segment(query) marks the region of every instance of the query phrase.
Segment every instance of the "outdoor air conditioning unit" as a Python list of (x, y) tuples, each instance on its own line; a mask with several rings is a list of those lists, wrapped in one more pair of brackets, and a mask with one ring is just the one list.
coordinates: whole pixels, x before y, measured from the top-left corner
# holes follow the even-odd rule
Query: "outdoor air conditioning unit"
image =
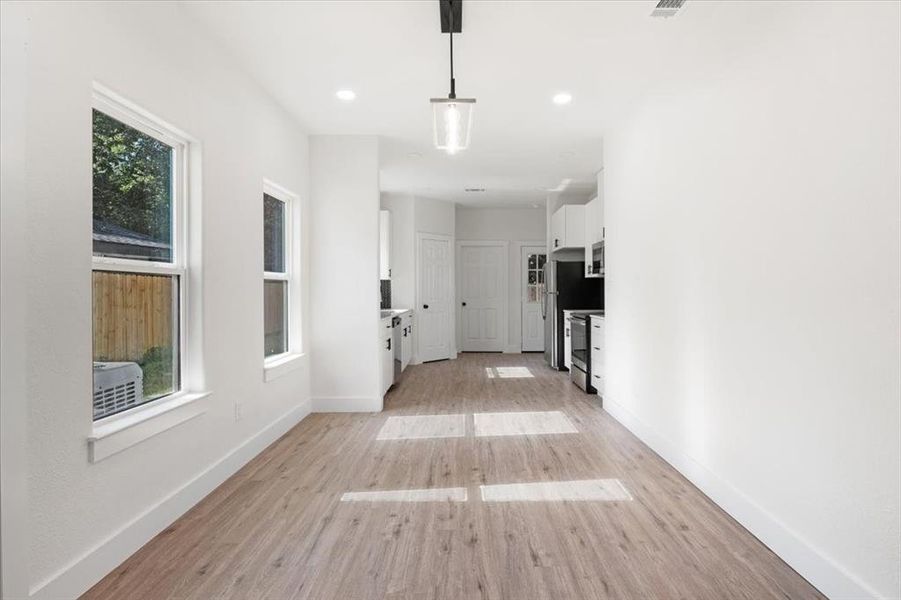
[(143, 398), (143, 373), (139, 365), (133, 362), (93, 362), (93, 416), (95, 420), (140, 404)]

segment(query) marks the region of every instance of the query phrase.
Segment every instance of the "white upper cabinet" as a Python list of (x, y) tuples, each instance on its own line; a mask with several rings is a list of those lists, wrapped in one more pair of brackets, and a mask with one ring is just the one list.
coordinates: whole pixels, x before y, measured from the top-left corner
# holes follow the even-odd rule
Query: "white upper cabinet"
[(551, 217), (551, 246), (553, 251), (570, 248), (581, 248), (585, 246), (585, 228), (584, 223), (586, 206), (582, 205), (563, 205)]
[(590, 200), (585, 207), (585, 218), (584, 222), (585, 238), (585, 255), (586, 277), (600, 277), (599, 274), (592, 273), (591, 268), (593, 260), (593, 253), (592, 246), (599, 242), (604, 241), (605, 237), (603, 183), (603, 170), (597, 174), (598, 184), (598, 195)]
[(391, 266), (390, 262), (391, 254), (391, 227), (390, 212), (386, 210), (380, 210), (379, 221), (379, 278), (385, 280), (391, 278)]
[(606, 236), (605, 205), (605, 192), (604, 171), (603, 169), (597, 173), (597, 194), (598, 206), (596, 230), (599, 234), (597, 241), (605, 240)]

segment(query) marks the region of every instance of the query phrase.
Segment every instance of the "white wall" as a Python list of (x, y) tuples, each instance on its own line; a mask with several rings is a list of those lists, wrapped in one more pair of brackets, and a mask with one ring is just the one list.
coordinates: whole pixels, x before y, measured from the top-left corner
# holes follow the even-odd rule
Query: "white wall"
[(609, 383), (604, 406), (673, 463), (809, 580), (832, 598), (900, 596), (899, 449), (899, 348), (901, 176), (899, 97), (901, 3), (801, 3), (779, 4), (778, 30), (762, 33), (755, 47), (704, 87), (652, 98), (606, 140), (607, 310)]
[[(311, 306), (315, 319), (312, 324), (313, 365), (313, 407), (318, 412), (345, 411), (380, 411), (382, 407), (379, 380), (379, 281), (378, 274), (379, 226), (378, 137), (373, 136), (312, 136), (310, 140), (310, 161), (312, 212)], [(352, 346), (357, 353), (353, 358), (347, 353)]]
[(27, 85), (27, 12), (24, 5), (5, 2), (0, 4), (0, 71), (2, 78), (0, 89), (0, 597), (22, 597), (28, 593), (28, 555), (22, 549), (27, 540), (27, 448), (26, 439), (27, 403), (26, 357), (22, 350), (27, 333), (26, 326), (27, 311), (24, 290), (19, 286), (26, 273), (27, 246), (25, 232), (21, 226), (25, 218), (26, 203), (22, 201), (25, 195), (26, 96), (24, 92)]
[[(21, 61), (12, 80), (3, 66), (3, 305), (3, 440), (21, 440), (27, 463), (27, 506), (6, 503), (8, 465), (3, 457), (4, 516), (28, 529), (12, 540), (4, 525), (4, 563), (15, 553), (25, 568), (3, 572), (5, 592), (19, 596), (29, 587), (36, 597), (76, 597), (310, 410), (308, 363), (270, 383), (263, 383), (262, 278), (262, 182), (265, 177), (299, 194), (304, 205), (308, 197), (308, 141), (289, 116), (228, 60), (223, 50), (197, 30), (175, 3), (31, 3), (4, 9), (3, 57)], [(91, 232), (91, 109), (93, 81), (100, 82), (198, 139), (202, 157), (202, 196), (191, 198), (198, 217), (192, 225), (197, 284), (189, 291), (203, 322), (192, 342), (202, 350), (201, 379), (210, 392), (206, 413), (94, 464), (89, 461), (87, 439), (92, 432)], [(304, 227), (301, 255), (307, 260), (309, 229)], [(8, 37), (5, 20), (12, 15), (17, 35)], [(297, 298), (298, 308), (309, 306), (304, 298)]]
[[(521, 333), (522, 285), (522, 246), (531, 243), (546, 245), (546, 220), (545, 208), (472, 208), (456, 207), (456, 241), (508, 241), (508, 280), (507, 337), (504, 352), (520, 352), (522, 345)], [(460, 327), (457, 327), (457, 346), (460, 347), (461, 339)]]
[(455, 237), (455, 205), (451, 202), (427, 198), (417, 197), (414, 202), (414, 227), (416, 232), (441, 234)]

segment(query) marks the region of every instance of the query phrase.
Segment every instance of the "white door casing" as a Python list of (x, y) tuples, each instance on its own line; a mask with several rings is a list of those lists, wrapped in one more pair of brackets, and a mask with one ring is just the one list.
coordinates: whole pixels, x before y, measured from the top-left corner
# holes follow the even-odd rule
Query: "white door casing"
[[(521, 257), (521, 318), (522, 352), (544, 352), (544, 321), (541, 314), (541, 295), (544, 289), (544, 273), (542, 268), (547, 256), (546, 246), (542, 245), (522, 246)], [(534, 257), (534, 265), (530, 261), (530, 257)]]
[(417, 300), (414, 332), (416, 332), (417, 347), (417, 360), (421, 362), (448, 359), (453, 355), (451, 320), (454, 294), (453, 289), (453, 250), (451, 237), (443, 235), (418, 232), (417, 237)]
[(502, 352), (506, 349), (508, 316), (507, 273), (508, 242), (488, 242), (462, 241), (457, 243), (458, 261), (457, 309), (460, 326), (461, 351), (486, 352)]

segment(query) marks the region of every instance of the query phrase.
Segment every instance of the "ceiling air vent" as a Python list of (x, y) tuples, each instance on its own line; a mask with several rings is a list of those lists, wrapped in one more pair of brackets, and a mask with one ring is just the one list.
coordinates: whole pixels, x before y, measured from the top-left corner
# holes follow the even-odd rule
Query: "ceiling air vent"
[(684, 4), (685, 0), (660, 0), (651, 14), (651, 17), (664, 18), (674, 17), (678, 11)]
[(485, 192), (487, 188), (482, 188), (473, 187), (469, 188), (464, 188), (464, 191), (468, 193), (478, 193)]

